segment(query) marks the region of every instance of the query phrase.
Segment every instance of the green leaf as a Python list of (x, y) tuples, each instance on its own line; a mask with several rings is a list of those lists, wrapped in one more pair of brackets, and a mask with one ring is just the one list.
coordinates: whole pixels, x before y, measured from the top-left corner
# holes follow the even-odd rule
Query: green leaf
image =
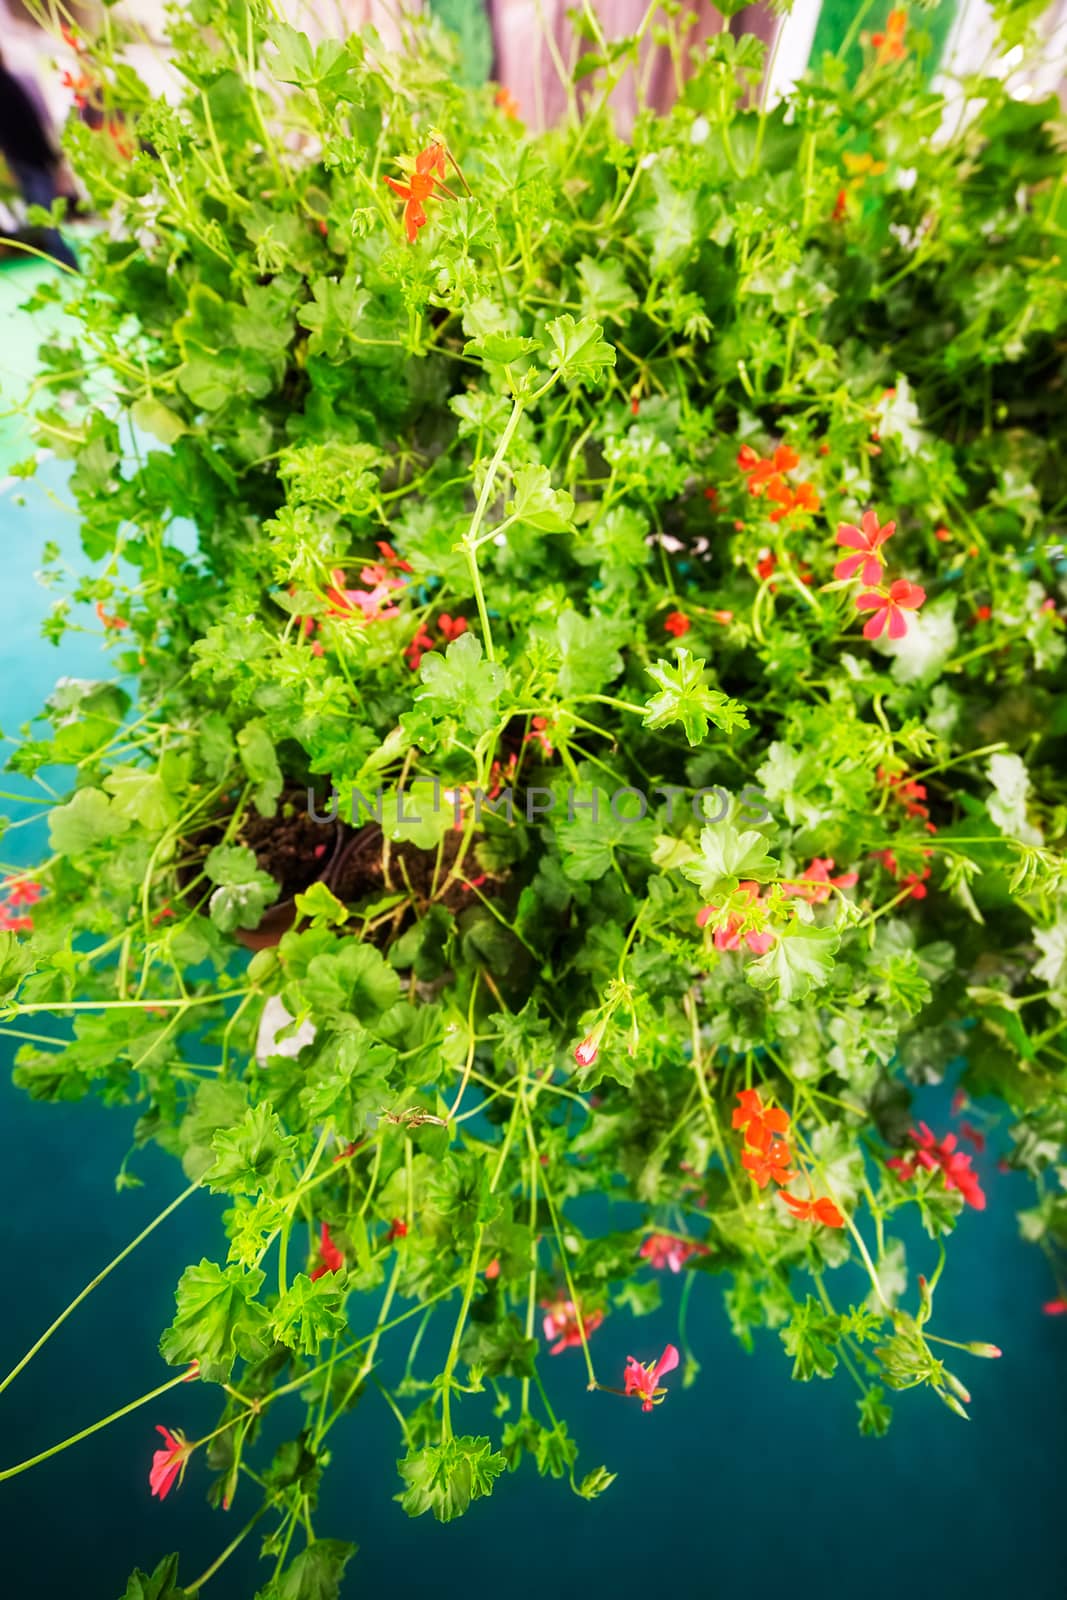
[(0, 930), (0, 996), (7, 998), (15, 992), (22, 977), (32, 970), (35, 964), (33, 955), (13, 932), (6, 930)]
[(533, 338), (497, 333), (489, 333), (480, 338), (468, 340), (464, 348), (464, 354), (478, 356), (484, 360), (509, 365), (526, 355), (542, 348), (541, 340)]
[(323, 882), (316, 882), (305, 892), (298, 892), (295, 897), (295, 903), (299, 916), (310, 919), (315, 925), (342, 926), (349, 918), (348, 908), (335, 896)]
[(419, 1450), (411, 1450), (398, 1464), (398, 1470), (407, 1487), (397, 1498), (409, 1516), (416, 1517), (431, 1509), (437, 1521), (448, 1522), (463, 1514), (472, 1502), (491, 1493), (494, 1480), (507, 1469), (504, 1455), (492, 1452), (490, 1439), (467, 1436), (451, 1439), (442, 1445), (429, 1445)]
[(271, 1580), (256, 1596), (256, 1600), (339, 1600), (341, 1583), (347, 1563), (356, 1552), (357, 1547), (353, 1544), (331, 1539), (320, 1539), (309, 1545), (295, 1557), (280, 1577)]
[(159, 773), (128, 767), (114, 770), (105, 777), (104, 786), (113, 797), (111, 814), (139, 823), (149, 832), (160, 832), (178, 816), (179, 810), (174, 791), (167, 784)]
[(335, 1280), (341, 1275), (330, 1272), (312, 1282), (306, 1273), (298, 1273), (284, 1295), (279, 1298), (271, 1315), (271, 1331), (278, 1341), (304, 1354), (316, 1355), (322, 1341), (330, 1339), (348, 1325), (343, 1309), (343, 1293)]
[(208, 902), (211, 920), (222, 932), (229, 933), (239, 928), (256, 928), (267, 907), (275, 902), (279, 893), (279, 886), (273, 878), (259, 870), (254, 852), (245, 845), (218, 845), (211, 850), (205, 862), (204, 871), (209, 880), (218, 885)]
[(257, 786), (254, 792), (254, 802), (262, 817), (274, 817), (276, 810), (276, 802), (285, 785), (271, 738), (264, 721), (252, 721), (237, 733), (237, 746), (240, 759), (248, 779)]
[(546, 330), (552, 346), (548, 360), (550, 366), (558, 370), (564, 379), (597, 385), (604, 380), (604, 369), (615, 366), (615, 350), (603, 340), (602, 327), (587, 317), (577, 321), (568, 313), (546, 324)]
[(624, 313), (633, 310), (638, 303), (636, 294), (626, 278), (624, 267), (619, 261), (612, 259), (599, 260), (586, 256), (578, 260), (577, 269), (582, 284), (584, 309), (596, 316), (609, 316), (621, 320)]
[(869, 1437), (882, 1437), (886, 1435), (891, 1424), (893, 1414), (891, 1406), (885, 1402), (885, 1390), (876, 1385), (867, 1390), (856, 1403), (860, 1414), (859, 1427), (860, 1434)]
[(300, 986), (302, 998), (315, 1013), (341, 1013), (366, 1022), (373, 1021), (400, 997), (400, 979), (377, 949), (352, 939), (341, 942), (340, 948), (314, 956), (308, 964), (307, 973)]
[(441, 718), (452, 717), (473, 736), (488, 732), (497, 720), (496, 705), (505, 688), (506, 674), (499, 665), (484, 660), (481, 642), (469, 631), (451, 642), (444, 656), (437, 652), (428, 653), (422, 660), (420, 673), (423, 685), (414, 698)]
[(710, 688), (705, 681), (705, 660), (693, 657), (685, 648), (679, 648), (677, 664), (673, 665), (662, 658), (645, 670), (662, 691), (647, 702), (644, 720), (645, 727), (659, 728), (680, 722), (691, 747), (699, 744), (707, 735), (711, 723), (727, 734), (748, 726), (746, 710), (740, 703), (718, 690)]
[(341, 1031), (331, 1034), (315, 1058), (308, 1082), (301, 1092), (301, 1104), (309, 1121), (316, 1123), (331, 1122), (345, 1138), (354, 1139), (363, 1131), (367, 1116), (389, 1102), (392, 1096), (390, 1073), (396, 1061), (396, 1052), (389, 1046), (372, 1038), (354, 1022), (349, 1022)]
[(617, 1474), (609, 1472), (603, 1465), (587, 1473), (578, 1486), (577, 1492), (583, 1498), (594, 1499), (607, 1490), (616, 1480)]
[(211, 1191), (233, 1194), (275, 1193), (291, 1176), (286, 1164), (294, 1154), (296, 1140), (285, 1135), (282, 1125), (268, 1102), (262, 1101), (246, 1111), (243, 1121), (236, 1126), (217, 1130), (211, 1143), (217, 1158), (204, 1177), (204, 1182)]
[(506, 504), (506, 512), (523, 524), (536, 530), (549, 533), (573, 531), (574, 499), (568, 492), (552, 488), (550, 473), (546, 467), (539, 465), (518, 467), (514, 475), (514, 498)]
[(245, 1271), (236, 1264), (224, 1269), (204, 1258), (198, 1266), (189, 1266), (182, 1275), (176, 1293), (177, 1311), (173, 1322), (160, 1339), (160, 1353), (171, 1366), (199, 1360), (201, 1377), (212, 1383), (227, 1382), (238, 1355), (248, 1360), (261, 1360), (267, 1349), (268, 1313), (255, 1299), (265, 1277), (261, 1270)]
[(173, 1553), (163, 1558), (150, 1576), (139, 1569), (135, 1569), (128, 1580), (122, 1600), (195, 1600), (199, 1591), (182, 1587), (178, 1582), (179, 1554)]
[(84, 788), (77, 791), (70, 801), (51, 810), (48, 821), (50, 841), (53, 852), (76, 858), (91, 850), (94, 846), (123, 832), (129, 826), (128, 819), (117, 814), (110, 799), (101, 789)]
[(703, 898), (710, 902), (714, 896), (732, 893), (742, 880), (766, 881), (774, 877), (779, 862), (769, 854), (770, 845), (765, 836), (755, 830), (740, 831), (730, 820), (704, 826), (700, 836), (700, 856), (682, 868), (683, 875), (697, 886)]
[(834, 966), (833, 958), (839, 944), (839, 934), (832, 928), (823, 928), (797, 923), (781, 933), (766, 954), (748, 963), (745, 974), (748, 981), (756, 988), (762, 989), (777, 985), (779, 999), (786, 1004), (801, 999), (813, 989), (820, 988), (828, 982)]
[(144, 396), (132, 405), (130, 413), (132, 422), (137, 429), (151, 434), (166, 446), (172, 445), (176, 439), (189, 431), (186, 424), (177, 413), (154, 397)]
[(796, 1306), (789, 1323), (779, 1334), (788, 1353), (794, 1360), (792, 1376), (796, 1380), (806, 1382), (815, 1376), (826, 1378), (831, 1377), (839, 1362), (834, 1347), (840, 1336), (840, 1317), (826, 1311), (814, 1297), (808, 1296), (804, 1304)]

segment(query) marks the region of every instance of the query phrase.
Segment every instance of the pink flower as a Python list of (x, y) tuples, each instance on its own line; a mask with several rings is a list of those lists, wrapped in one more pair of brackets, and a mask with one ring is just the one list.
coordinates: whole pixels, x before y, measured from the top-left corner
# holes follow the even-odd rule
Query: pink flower
[(0, 930), (18, 933), (28, 933), (33, 931), (33, 920), (29, 915), (15, 916), (6, 905), (0, 904)]
[(1059, 1298), (1044, 1303), (1042, 1308), (1045, 1315), (1062, 1315), (1067, 1314), (1067, 1298)]
[(161, 1425), (157, 1425), (156, 1430), (165, 1440), (166, 1448), (154, 1451), (149, 1477), (151, 1494), (163, 1500), (177, 1482), (180, 1486), (186, 1464), (195, 1446), (187, 1442), (183, 1433), (179, 1430), (172, 1431)]
[(404, 587), (404, 579), (389, 576), (383, 566), (375, 565), (362, 568), (361, 581), (372, 585), (366, 589), (347, 589), (344, 572), (337, 568), (331, 572), (332, 586), (327, 592), (328, 612), (332, 616), (351, 618), (358, 615), (366, 622), (388, 619), (399, 615), (399, 609), (389, 602), (391, 592)]
[(590, 1067), (597, 1059), (599, 1044), (591, 1035), (577, 1045), (574, 1051), (574, 1058), (581, 1067)]
[(642, 1411), (650, 1412), (655, 1404), (660, 1403), (666, 1391), (658, 1387), (660, 1378), (678, 1367), (680, 1359), (678, 1349), (669, 1343), (657, 1363), (644, 1366), (631, 1356), (627, 1357), (623, 1390), (627, 1396), (638, 1395), (642, 1398)]
[[(577, 1310), (573, 1301), (560, 1297), (553, 1301), (542, 1301), (541, 1306), (545, 1313), (542, 1324), (545, 1340), (556, 1341), (550, 1348), (550, 1354), (556, 1355), (569, 1348), (580, 1347), (583, 1341)], [(597, 1310), (590, 1313), (581, 1313), (586, 1339), (601, 1325), (604, 1319), (603, 1311)]]
[[(744, 919), (743, 915), (731, 914), (723, 925), (714, 930), (713, 941), (715, 948), (721, 951), (740, 950), (742, 937), (740, 932)], [(775, 935), (769, 931), (760, 932), (751, 930), (743, 935), (744, 941), (750, 950), (757, 955), (763, 955), (774, 945)], [(758, 904), (760, 900), (759, 886), (753, 881), (742, 881), (734, 892), (735, 896), (742, 896), (752, 904)], [(702, 908), (696, 915), (697, 926), (703, 928), (720, 909), (716, 904)]]
[(489, 1261), (484, 1270), (484, 1275), (487, 1280), (492, 1281), (499, 1277), (500, 1271), (500, 1263), (498, 1258), (494, 1257)]
[(332, 1240), (327, 1223), (323, 1223), (321, 1229), (320, 1250), (321, 1264), (310, 1273), (310, 1281), (315, 1281), (328, 1273), (334, 1273), (344, 1269), (345, 1261), (343, 1252)]
[(667, 1268), (673, 1273), (679, 1273), (687, 1260), (694, 1256), (709, 1254), (707, 1246), (701, 1243), (663, 1234), (652, 1234), (642, 1243), (638, 1255), (658, 1271)]
[(891, 521), (880, 527), (875, 512), (869, 509), (861, 518), (861, 527), (845, 523), (839, 523), (835, 543), (856, 552), (840, 560), (834, 568), (834, 579), (849, 580), (859, 571), (863, 582), (868, 585), (880, 583), (882, 575), (882, 560), (878, 552), (895, 531), (896, 523)]
[(858, 881), (858, 874), (854, 871), (833, 877), (829, 875), (834, 865), (833, 858), (815, 858), (798, 881), (785, 884), (782, 891), (787, 895), (802, 898), (811, 903), (820, 903), (829, 899), (833, 888), (852, 888)]
[(906, 611), (918, 609), (926, 599), (924, 588), (903, 579), (892, 582), (888, 589), (871, 590), (860, 593), (855, 602), (857, 609), (874, 613), (864, 625), (863, 636), (870, 640), (877, 639), (888, 626), (888, 638), (898, 639), (907, 635)]

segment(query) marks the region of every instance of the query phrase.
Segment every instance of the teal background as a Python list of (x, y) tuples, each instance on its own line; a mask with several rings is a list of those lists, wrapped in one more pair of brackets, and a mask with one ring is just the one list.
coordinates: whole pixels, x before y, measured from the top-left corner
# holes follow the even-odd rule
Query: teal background
[[(715, 1279), (699, 1280), (690, 1299), (689, 1336), (704, 1371), (689, 1392), (673, 1381), (667, 1401), (651, 1415), (608, 1395), (587, 1395), (580, 1353), (544, 1361), (551, 1399), (580, 1444), (582, 1472), (604, 1462), (620, 1478), (601, 1500), (588, 1505), (526, 1466), (456, 1525), (409, 1521), (395, 1503), (396, 1425), (373, 1390), (336, 1434), (315, 1529), (360, 1543), (343, 1594), (421, 1598), (489, 1591), (517, 1600), (565, 1600), (601, 1592), (626, 1599), (669, 1585), (684, 1595), (900, 1600), (902, 1596), (1059, 1600), (1067, 1586), (1059, 1512), (1067, 1467), (1064, 1358), (1067, 1320), (1042, 1317), (1040, 1303), (1054, 1292), (1041, 1254), (1018, 1241), (1014, 1212), (1030, 1195), (1023, 1179), (998, 1173), (993, 1151), (977, 1159), (990, 1207), (963, 1215), (937, 1301), (938, 1332), (993, 1341), (1006, 1351), (999, 1363), (960, 1358), (956, 1368), (975, 1396), (968, 1425), (924, 1392), (897, 1397), (894, 1429), (884, 1442), (859, 1438), (850, 1380), (794, 1385), (780, 1341), (766, 1333), (750, 1358), (730, 1336)], [(133, 1564), (150, 1569), (166, 1551), (182, 1549), (182, 1580), (192, 1582), (256, 1509), (245, 1489), (227, 1516), (206, 1507), (207, 1472), (195, 1459), (183, 1487), (162, 1504), (150, 1499), (146, 1480), (158, 1422), (204, 1434), (215, 1422), (211, 1392), (192, 1383), (0, 1488), (5, 1596), (118, 1600)], [(0, 1038), (0, 1159), (4, 1228), (4, 1315), (0, 1320), (0, 1370), (6, 1371), (83, 1284), (185, 1186), (174, 1163), (151, 1149), (134, 1158), (144, 1188), (116, 1193), (113, 1179), (131, 1140), (132, 1110), (33, 1104), (9, 1084), (10, 1041)], [(223, 1253), (218, 1203), (197, 1194), (110, 1277), (0, 1400), (0, 1466), (20, 1461), (167, 1379), (155, 1345), (172, 1312), (173, 1286), (186, 1262)], [(56, 650), (38, 636), (50, 599), (33, 578), (44, 539), (56, 539), (74, 566), (82, 566), (63, 462), (48, 459), (35, 479), (2, 486), (0, 519), (5, 559), (0, 609), (4, 733), (35, 713), (59, 674), (109, 676), (93, 615)], [(598, 1366), (609, 1382), (629, 1353), (650, 1360), (677, 1334), (678, 1280), (666, 1278), (664, 1309), (638, 1322), (620, 1310), (595, 1335)], [(203, 1591), (210, 1600), (249, 1600), (274, 1565), (258, 1561), (254, 1535)], [(8, 833), (0, 845), (4, 867), (41, 858), (47, 845), (41, 822)], [(33, 327), (6, 318), (14, 336), (0, 356), (9, 395), (18, 346), (29, 348)], [(464, 1399), (458, 1418), (466, 1431), (491, 1431), (486, 1403)], [(424, 1345), (424, 1376), (440, 1367), (450, 1313)], [(26, 272), (0, 274), (0, 317), (30, 280)], [(923, 1115), (946, 1127), (949, 1092), (924, 1090)], [(913, 1271), (933, 1269), (934, 1248), (920, 1236), (909, 1240)], [(9, 427), (0, 447), (11, 460), (29, 448)], [(585, 1224), (608, 1226), (606, 1201)]]

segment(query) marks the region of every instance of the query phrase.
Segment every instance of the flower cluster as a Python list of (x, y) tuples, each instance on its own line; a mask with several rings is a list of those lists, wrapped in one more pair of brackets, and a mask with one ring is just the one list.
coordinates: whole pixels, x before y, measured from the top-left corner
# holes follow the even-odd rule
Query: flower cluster
[(909, 1136), (915, 1147), (910, 1155), (890, 1158), (886, 1164), (904, 1182), (914, 1178), (920, 1169), (931, 1172), (941, 1170), (947, 1188), (960, 1190), (966, 1204), (978, 1210), (985, 1209), (986, 1198), (977, 1175), (973, 1170), (970, 1156), (957, 1148), (957, 1135), (949, 1134), (939, 1141), (924, 1121), (917, 1130), (911, 1129)]
[[(725, 923), (715, 928), (713, 934), (714, 947), (721, 951), (731, 951), (741, 949), (742, 940), (755, 955), (764, 955), (775, 943), (774, 931), (751, 929), (741, 934), (746, 918), (744, 914), (730, 913)], [(747, 903), (747, 910), (762, 904), (759, 885), (753, 881), (747, 880), (740, 882), (732, 898)], [(696, 918), (697, 925), (702, 928), (720, 911), (718, 904), (712, 904), (698, 911)]]
[(777, 446), (770, 458), (761, 458), (751, 446), (746, 444), (741, 447), (737, 459), (738, 466), (747, 480), (749, 494), (756, 496), (764, 496), (775, 504), (775, 509), (769, 513), (771, 522), (779, 522), (797, 512), (812, 514), (818, 511), (820, 503), (817, 492), (811, 481), (804, 481), (793, 487), (787, 480), (788, 475), (799, 465), (799, 456), (795, 450), (786, 445)]
[(666, 1268), (677, 1275), (690, 1258), (709, 1254), (707, 1245), (698, 1241), (660, 1233), (653, 1233), (644, 1240), (638, 1252), (639, 1256), (655, 1269), (661, 1270)]
[(733, 1113), (732, 1126), (743, 1131), (745, 1146), (740, 1161), (759, 1188), (764, 1190), (770, 1182), (777, 1184), (780, 1197), (797, 1219), (835, 1228), (845, 1227), (845, 1219), (833, 1201), (826, 1197), (815, 1197), (809, 1176), (809, 1194), (806, 1199), (784, 1192), (785, 1186), (795, 1181), (797, 1174), (791, 1168), (795, 1154), (785, 1138), (790, 1126), (790, 1115), (782, 1108), (764, 1106), (759, 1090), (747, 1089), (738, 1092), (738, 1104)]
[(570, 1298), (559, 1296), (552, 1300), (539, 1302), (544, 1313), (542, 1324), (545, 1339), (550, 1342), (550, 1354), (557, 1355), (569, 1348), (580, 1347), (604, 1321), (604, 1311), (580, 1312)]
[(5, 881), (0, 887), (0, 894), (7, 897), (0, 900), (0, 929), (15, 933), (28, 933), (33, 931), (33, 919), (26, 909), (39, 901), (43, 893), (43, 886), (34, 879), (16, 877)]
[(862, 582), (869, 587), (856, 596), (855, 605), (858, 610), (873, 613), (864, 625), (863, 636), (872, 641), (887, 631), (889, 639), (899, 639), (907, 634), (907, 612), (917, 610), (926, 599), (925, 589), (902, 578), (886, 584), (881, 549), (897, 529), (894, 521), (879, 525), (876, 513), (869, 509), (862, 517), (860, 526), (846, 523), (839, 524), (835, 542), (853, 552), (838, 562), (834, 569), (834, 579), (850, 581), (858, 572)]

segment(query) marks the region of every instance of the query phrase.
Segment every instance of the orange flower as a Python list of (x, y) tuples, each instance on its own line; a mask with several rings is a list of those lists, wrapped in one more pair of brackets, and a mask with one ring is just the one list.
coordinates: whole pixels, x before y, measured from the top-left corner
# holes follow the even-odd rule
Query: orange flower
[(786, 1204), (798, 1220), (815, 1222), (831, 1228), (843, 1228), (846, 1220), (833, 1202), (827, 1198), (803, 1200), (780, 1189), (779, 1196)]
[(405, 202), (403, 213), (408, 243), (415, 243), (418, 232), (428, 221), (423, 203), (439, 186), (448, 194), (452, 193), (442, 184), (445, 173), (445, 148), (437, 143), (433, 143), (416, 156), (415, 169), (405, 186), (386, 174), (385, 181)]
[(877, 64), (882, 65), (892, 60), (901, 60), (907, 55), (905, 39), (907, 24), (907, 12), (903, 9), (894, 9), (888, 14), (885, 31), (871, 34), (871, 42), (877, 53)]
[(768, 485), (785, 473), (794, 469), (799, 464), (799, 455), (788, 445), (778, 445), (772, 458), (762, 459), (749, 445), (742, 445), (737, 460), (739, 468), (748, 479), (749, 492), (754, 495), (760, 495)]
[(509, 89), (501, 85), (496, 90), (494, 97), (494, 103), (503, 113), (507, 117), (517, 121), (521, 115), (521, 109), (518, 101)]
[[(754, 1148), (747, 1148), (742, 1152), (741, 1163), (762, 1191), (772, 1180), (782, 1187), (793, 1181), (796, 1175), (789, 1168), (792, 1155), (789, 1145), (783, 1141), (774, 1139), (768, 1131), (760, 1134), (760, 1143)], [(750, 1127), (747, 1138), (752, 1142), (754, 1130)]]

